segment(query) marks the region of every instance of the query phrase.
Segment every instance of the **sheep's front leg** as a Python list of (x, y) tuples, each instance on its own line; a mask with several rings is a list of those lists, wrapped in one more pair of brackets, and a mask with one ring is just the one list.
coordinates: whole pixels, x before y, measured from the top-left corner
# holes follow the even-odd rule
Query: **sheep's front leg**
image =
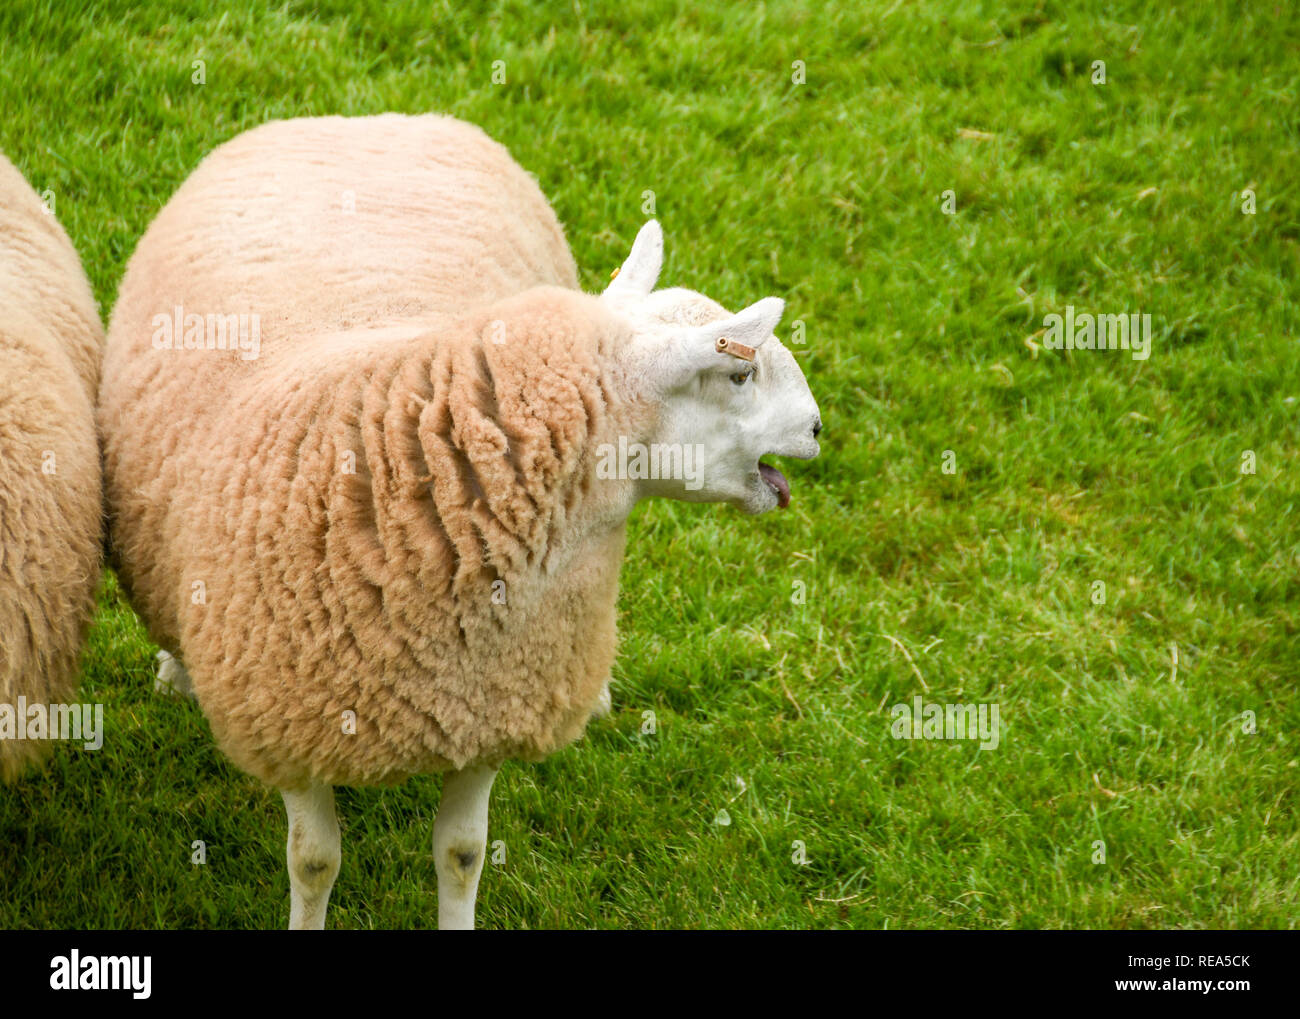
[(433, 831), (433, 844), (438, 882), (438, 920), (440, 929), (473, 929), (476, 893), (484, 861), (487, 833), (489, 794), (498, 768), (475, 764), (457, 772), (445, 772), (442, 796)]
[(281, 789), (288, 816), (287, 856), (291, 890), (291, 907), (289, 929), (323, 929), (330, 892), (340, 868), (341, 857), (339, 829), (335, 812), (333, 791), (330, 785), (312, 784), (302, 791)]
[(158, 670), (154, 685), (156, 692), (180, 696), (193, 701), (197, 700), (193, 687), (193, 682), (187, 671), (178, 659), (165, 650), (159, 650), (156, 655)]
[(591, 711), (590, 719), (602, 719), (610, 715), (612, 711), (612, 697), (610, 685), (610, 681), (606, 680)]

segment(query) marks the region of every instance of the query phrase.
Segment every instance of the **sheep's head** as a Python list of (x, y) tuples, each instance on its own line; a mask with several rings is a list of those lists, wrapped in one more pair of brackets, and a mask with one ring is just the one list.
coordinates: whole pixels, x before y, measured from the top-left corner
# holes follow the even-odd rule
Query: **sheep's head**
[(790, 489), (784, 474), (761, 459), (767, 455), (812, 459), (821, 451), (817, 439), (822, 426), (819, 410), (795, 358), (773, 334), (785, 306), (779, 298), (768, 297), (735, 314), (700, 293), (680, 288), (654, 290), (662, 266), (663, 236), (659, 225), (651, 220), (640, 230), (630, 254), (600, 300), (629, 324), (632, 336), (620, 356), (629, 386), (660, 409), (656, 433), (649, 438), (649, 470), (643, 465), (638, 477), (641, 493), (691, 501), (731, 503), (747, 513), (761, 513), (790, 502)]

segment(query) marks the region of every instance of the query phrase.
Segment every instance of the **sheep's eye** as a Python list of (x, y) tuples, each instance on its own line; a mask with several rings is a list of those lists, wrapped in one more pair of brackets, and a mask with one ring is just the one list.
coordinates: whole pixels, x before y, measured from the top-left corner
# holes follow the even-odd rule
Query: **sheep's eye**
[(740, 371), (730, 375), (731, 381), (738, 386), (742, 385), (752, 377), (754, 373), (753, 371)]

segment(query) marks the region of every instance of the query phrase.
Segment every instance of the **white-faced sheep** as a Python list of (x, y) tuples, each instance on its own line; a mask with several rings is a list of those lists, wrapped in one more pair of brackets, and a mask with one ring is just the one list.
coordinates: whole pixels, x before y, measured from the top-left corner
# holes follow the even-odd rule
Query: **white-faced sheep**
[(75, 249), (53, 215), (14, 166), (0, 154), (0, 431), (0, 779), (12, 779), (49, 744), (47, 740), (19, 738), (37, 718), (43, 719), (41, 731), (48, 736), (53, 705), (66, 705), (75, 694), (77, 662), (99, 575), (102, 520), (100, 466), (93, 411), (104, 337), (94, 299)]
[[(659, 226), (646, 224), (616, 279), (600, 298), (580, 293), (560, 229), (534, 182), (483, 132), (448, 118), (390, 116), (269, 123), (210, 154), (157, 217), (134, 253), (111, 322), (100, 405), (112, 547), (123, 580), (155, 639), (182, 657), (220, 746), (238, 765), (282, 790), (289, 816), (290, 926), (320, 928), (341, 856), (331, 788), (443, 771), (445, 784), (433, 835), (441, 927), (469, 927), (484, 854), (489, 787), (504, 759), (540, 759), (579, 736), (604, 689), (615, 652), (615, 604), (628, 512), (644, 496), (730, 502), (753, 514), (789, 501), (787, 482), (762, 455), (816, 456), (820, 414), (794, 358), (771, 336), (783, 305), (770, 297), (735, 315), (690, 290), (653, 291), (663, 254)], [(690, 451), (699, 470), (620, 471), (611, 450)], [(223, 343), (209, 322), (229, 322)]]

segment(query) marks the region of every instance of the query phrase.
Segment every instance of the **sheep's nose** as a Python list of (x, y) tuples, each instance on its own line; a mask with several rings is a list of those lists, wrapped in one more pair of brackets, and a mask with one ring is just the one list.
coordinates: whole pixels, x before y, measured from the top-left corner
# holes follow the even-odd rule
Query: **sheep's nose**
[(816, 439), (819, 435), (822, 429), (822, 423), (819, 417), (813, 426), (812, 431), (813, 437)]

